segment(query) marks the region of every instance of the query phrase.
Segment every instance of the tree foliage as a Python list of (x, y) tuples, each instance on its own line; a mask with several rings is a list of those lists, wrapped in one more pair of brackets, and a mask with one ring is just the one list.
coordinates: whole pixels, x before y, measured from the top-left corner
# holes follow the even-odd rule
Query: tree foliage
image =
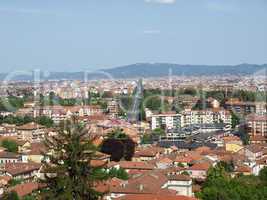
[(15, 153), (18, 152), (18, 145), (15, 141), (6, 139), (5, 139), (1, 142), (1, 146), (7, 149), (7, 151)]
[(129, 179), (129, 175), (128, 174), (125, 170), (121, 168), (117, 169), (115, 168), (111, 168), (108, 173), (109, 178), (111, 178), (115, 177), (123, 180), (127, 180)]
[(24, 103), (25, 102), (23, 98), (18, 97), (14, 96), (9, 96), (5, 98), (0, 98), (0, 111), (16, 111), (18, 109), (23, 107)]
[(238, 115), (231, 111), (231, 124), (232, 128), (234, 128), (238, 125), (240, 124), (240, 117)]
[(18, 195), (15, 191), (11, 191), (10, 193), (5, 193), (2, 198), (2, 200), (19, 200), (19, 196)]
[(53, 126), (54, 124), (53, 120), (50, 118), (46, 116), (41, 116), (39, 117), (38, 117), (34, 120), (39, 124), (40, 124), (49, 128)]
[(22, 183), (24, 181), (21, 179), (12, 179), (8, 182), (9, 186), (14, 186)]
[(43, 181), (47, 186), (47, 189), (42, 194), (42, 198), (48, 200), (52, 200), (56, 199), (61, 200), (72, 200), (97, 199), (102, 194), (94, 190), (94, 187), (96, 183), (106, 178), (106, 177), (96, 172), (103, 167), (96, 167), (91, 165), (91, 161), (96, 158), (96, 148), (86, 136), (88, 130), (86, 129), (75, 120), (71, 120), (61, 124), (59, 131), (57, 136), (46, 138), (45, 143), (50, 152), (45, 155), (50, 162), (46, 162), (44, 167), (45, 177)]
[(196, 195), (202, 200), (263, 200), (267, 199), (267, 183), (262, 180), (264, 176), (265, 178), (266, 169), (261, 170), (259, 177), (251, 175), (249, 176), (236, 176), (235, 178), (231, 178), (225, 171), (222, 166), (217, 166), (214, 168), (210, 168), (207, 179), (203, 187), (201, 192)]
[(111, 155), (111, 160), (115, 161), (119, 161), (122, 159), (129, 160), (129, 162), (132, 158), (134, 154), (135, 150), (135, 142), (127, 135), (120, 129), (117, 129), (108, 134), (108, 138), (104, 140), (101, 146), (101, 151), (104, 153)]
[(141, 138), (141, 144), (152, 144), (153, 143), (153, 139), (151, 134), (144, 134)]
[(0, 116), (0, 124), (5, 123), (10, 124), (21, 125), (34, 121), (34, 119), (32, 117), (28, 116), (27, 115), (22, 117), (23, 116), (17, 116), (10, 115), (6, 116)]

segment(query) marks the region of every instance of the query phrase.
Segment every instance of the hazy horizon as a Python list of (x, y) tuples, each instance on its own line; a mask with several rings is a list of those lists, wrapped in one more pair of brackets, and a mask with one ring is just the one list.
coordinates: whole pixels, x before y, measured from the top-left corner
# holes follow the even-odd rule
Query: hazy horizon
[(38, 69), (59, 72), (74, 72), (86, 70), (98, 70), (139, 63), (167, 63), (195, 65), (238, 65), (244, 63), (261, 65), (267, 63), (267, 0), (201, 0), (197, 1), (191, 0), (184, 1), (180, 0), (137, 0), (133, 1), (117, 0), (112, 1), (96, 0), (73, 2), (46, 0), (48, 1), (37, 1), (1, 0), (0, 5), (0, 44), (0, 73), (18, 70), (25, 70)]

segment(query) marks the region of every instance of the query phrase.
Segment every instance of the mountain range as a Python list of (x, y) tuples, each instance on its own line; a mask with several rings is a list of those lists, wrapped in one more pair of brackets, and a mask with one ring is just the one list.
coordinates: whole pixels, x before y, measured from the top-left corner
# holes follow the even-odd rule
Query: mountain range
[[(85, 75), (88, 80), (97, 79), (106, 79), (113, 78), (118, 79), (135, 78), (162, 77), (167, 76), (170, 74), (174, 76), (207, 76), (216, 75), (220, 76), (225, 75), (238, 75), (242, 76), (247, 75), (251, 75), (260, 72), (259, 74), (266, 73), (260, 70), (267, 70), (267, 64), (260, 65), (252, 64), (228, 65), (185, 65), (165, 63), (139, 63), (135, 64), (117, 67), (90, 72), (50, 72), (48, 76), (41, 72), (41, 79), (44, 80), (84, 80)], [(33, 80), (33, 76), (27, 75), (18, 75), (11, 80)], [(0, 74), (0, 79), (3, 80), (7, 77), (7, 74)]]

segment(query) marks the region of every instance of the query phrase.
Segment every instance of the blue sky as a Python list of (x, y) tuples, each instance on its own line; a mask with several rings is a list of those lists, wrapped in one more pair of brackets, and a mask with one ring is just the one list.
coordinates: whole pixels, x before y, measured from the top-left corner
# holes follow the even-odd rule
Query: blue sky
[(234, 64), (247, 63), (260, 64), (267, 63), (267, 0), (261, 0), (74, 0), (70, 1), (50, 0), (0, 0), (0, 72), (6, 72), (16, 70), (34, 69), (38, 68), (53, 71), (79, 71), (87, 69), (91, 70), (142, 62), (166, 62), (184, 64)]

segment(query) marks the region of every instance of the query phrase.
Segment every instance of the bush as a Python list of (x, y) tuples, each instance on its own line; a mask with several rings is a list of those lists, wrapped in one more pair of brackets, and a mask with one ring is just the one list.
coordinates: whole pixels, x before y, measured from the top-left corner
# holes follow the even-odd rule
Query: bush
[(15, 141), (6, 139), (2, 141), (1, 146), (7, 149), (7, 151), (15, 153), (18, 151), (18, 145)]

